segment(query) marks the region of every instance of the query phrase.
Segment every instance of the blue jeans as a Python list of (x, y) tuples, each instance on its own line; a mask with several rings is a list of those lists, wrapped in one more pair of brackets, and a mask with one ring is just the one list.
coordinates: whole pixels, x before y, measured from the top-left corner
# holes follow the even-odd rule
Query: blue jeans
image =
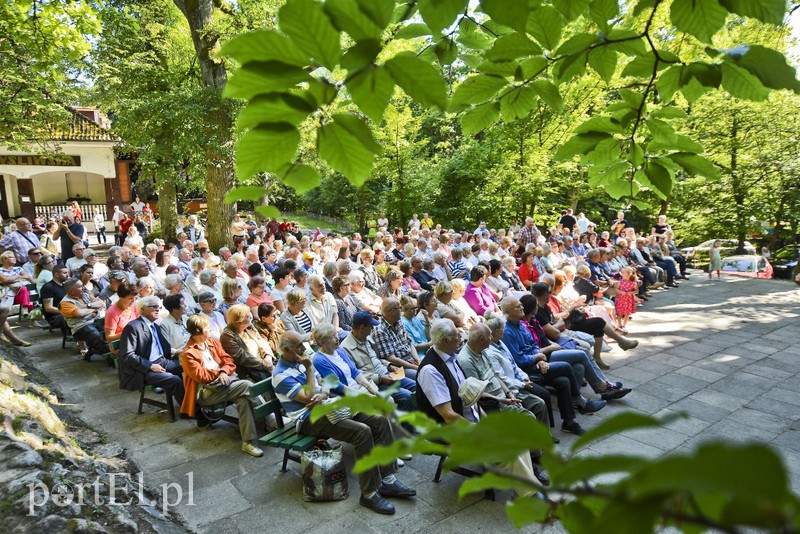
[(580, 350), (559, 350), (551, 353), (549, 357), (551, 362), (565, 362), (571, 364), (575, 373), (577, 382), (582, 384), (582, 379), (578, 378), (578, 372), (577, 367), (582, 367), (587, 381), (594, 391), (598, 393), (597, 386), (598, 384), (607, 380), (600, 370), (593, 365), (593, 360), (589, 358), (587, 354)]
[[(416, 382), (406, 377), (405, 377), (397, 381), (401, 387), (391, 395), (399, 409), (406, 412), (410, 412), (417, 409), (415, 397), (416, 386)], [(380, 385), (378, 390), (384, 390), (390, 388), (392, 385)]]

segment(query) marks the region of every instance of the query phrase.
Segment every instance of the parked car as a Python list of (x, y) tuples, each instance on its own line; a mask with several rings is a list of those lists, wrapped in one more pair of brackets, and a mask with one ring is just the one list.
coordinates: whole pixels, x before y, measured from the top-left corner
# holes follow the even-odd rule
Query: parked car
[(723, 274), (730, 274), (755, 278), (769, 279), (773, 277), (773, 267), (767, 259), (759, 255), (735, 255), (726, 257), (722, 259), (721, 270)]
[(800, 285), (800, 245), (796, 244), (790, 244), (778, 250), (772, 254), (774, 273), (775, 278), (782, 278), (793, 279)]
[[(708, 265), (709, 261), (709, 251), (717, 239), (711, 239), (693, 247), (682, 248), (681, 251), (688, 261), (692, 263), (695, 267)], [(730, 256), (736, 254), (738, 246), (738, 240), (734, 239), (718, 239), (721, 243), (721, 257)], [(749, 242), (745, 240), (744, 245), (746, 254), (757, 254), (756, 248)]]

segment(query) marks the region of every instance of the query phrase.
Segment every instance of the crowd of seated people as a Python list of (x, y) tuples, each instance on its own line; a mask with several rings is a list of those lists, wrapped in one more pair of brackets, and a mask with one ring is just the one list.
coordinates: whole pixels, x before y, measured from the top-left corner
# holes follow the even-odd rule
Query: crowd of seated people
[[(642, 304), (658, 289), (676, 287), (688, 274), (665, 219), (660, 219), (649, 236), (638, 235), (620, 215), (608, 231), (596, 235), (594, 224), (565, 210), (557, 225), (542, 234), (529, 217), (523, 225), (494, 231), (481, 222), (474, 232), (445, 230), (427, 216), (409, 221), (409, 229), (378, 226), (370, 238), (301, 234), (293, 224), (234, 220), (235, 246), (212, 252), (196, 219), (179, 227), (173, 244), (157, 240), (142, 249), (136, 238), (111, 248), (104, 263), (80, 241), (66, 265), (41, 250), (25, 250), (31, 272), (14, 270), (15, 254), (4, 254), (0, 278), (6, 296), (0, 309), (3, 331), (15, 342), (4, 319), (19, 281), (38, 282), (44, 319), (51, 328), (68, 331), (80, 343), (87, 362), (94, 354), (118, 353), (120, 387), (136, 391), (149, 384), (175, 398), (183, 415), (207, 426), (202, 406), (230, 401), (237, 405), (243, 452), (260, 457), (249, 385), (270, 378), (285, 411), (303, 433), (334, 438), (355, 444), (357, 457), (367, 453), (373, 445), (390, 443), (402, 429), (382, 418), (354, 413), (335, 421), (324, 419), (310, 423), (309, 408), (332, 397), (360, 392), (373, 395), (391, 387), (393, 400), (401, 411), (421, 410), (437, 421), (449, 422), (464, 418), (474, 423), (491, 411), (516, 409), (554, 428), (553, 409), (556, 403), (563, 433), (584, 434), (581, 418), (629, 394), (631, 389), (603, 374), (610, 368), (601, 356), (614, 342), (622, 351), (636, 348), (638, 341), (629, 338), (615, 307), (622, 272), (635, 272), (635, 296)], [(395, 478), (396, 464), (360, 474), (363, 505), (382, 514), (395, 511), (385, 497), (410, 497), (415, 493)], [(531, 458), (508, 468), (547, 484), (547, 475), (538, 463), (538, 451), (531, 451)], [(486, 384), (473, 405), (460, 398), (458, 391), (469, 377)], [(334, 374), (341, 386), (325, 391), (319, 378)]]

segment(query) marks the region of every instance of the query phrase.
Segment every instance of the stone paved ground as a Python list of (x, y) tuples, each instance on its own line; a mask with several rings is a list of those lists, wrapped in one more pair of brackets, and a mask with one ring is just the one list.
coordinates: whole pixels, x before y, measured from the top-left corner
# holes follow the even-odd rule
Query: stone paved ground
[[(666, 428), (634, 431), (600, 440), (589, 450), (604, 453), (636, 453), (657, 457), (673, 451), (684, 451), (711, 437), (734, 441), (758, 440), (772, 443), (784, 455), (795, 491), (800, 491), (800, 315), (800, 291), (791, 282), (726, 278), (710, 281), (698, 272), (678, 290), (657, 293), (629, 325), (633, 336), (641, 341), (639, 348), (626, 354), (616, 348), (605, 356), (614, 366), (608, 377), (635, 388), (631, 395), (591, 417), (580, 418), (587, 428), (625, 408), (659, 416), (682, 410), (690, 415)], [(416, 457), (400, 471), (401, 479), (419, 491), (416, 500), (398, 503), (396, 516), (378, 516), (358, 505), (357, 480), (351, 476), (351, 498), (337, 503), (309, 504), (301, 500), (301, 481), (296, 464), (286, 473), (279, 472), (280, 452), (269, 449), (263, 458), (255, 459), (240, 453), (237, 427), (222, 423), (212, 430), (198, 430), (190, 420), (168, 424), (165, 414), (146, 406), (144, 415), (136, 415), (137, 394), (119, 389), (115, 373), (101, 363), (82, 363), (74, 351), (60, 349), (60, 336), (28, 330), (25, 336), (36, 343), (29, 351), (31, 361), (61, 387), (65, 402), (82, 406), (84, 419), (123, 446), (143, 471), (146, 484), (156, 491), (162, 483), (177, 482), (188, 489), (190, 473), (193, 477), (194, 506), (180, 505), (174, 510), (199, 532), (359, 532), (400, 534), (406, 532), (507, 532), (513, 527), (506, 521), (502, 504), (473, 497), (459, 501), (456, 496), (461, 477), (448, 473), (438, 485), (431, 481), (435, 466), (432, 458)], [(569, 445), (575, 437), (563, 434), (556, 430), (564, 445)]]

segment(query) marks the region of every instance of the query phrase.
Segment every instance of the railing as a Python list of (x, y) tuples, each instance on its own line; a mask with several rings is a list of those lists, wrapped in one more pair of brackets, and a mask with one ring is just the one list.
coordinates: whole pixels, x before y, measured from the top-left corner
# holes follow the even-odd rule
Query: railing
[[(73, 208), (71, 204), (62, 204), (40, 205), (35, 205), (35, 213), (37, 217), (50, 218), (59, 218), (64, 211)], [(93, 219), (96, 209), (107, 219), (108, 218), (105, 204), (78, 204), (83, 214), (81, 219), (84, 223), (89, 222)]]

